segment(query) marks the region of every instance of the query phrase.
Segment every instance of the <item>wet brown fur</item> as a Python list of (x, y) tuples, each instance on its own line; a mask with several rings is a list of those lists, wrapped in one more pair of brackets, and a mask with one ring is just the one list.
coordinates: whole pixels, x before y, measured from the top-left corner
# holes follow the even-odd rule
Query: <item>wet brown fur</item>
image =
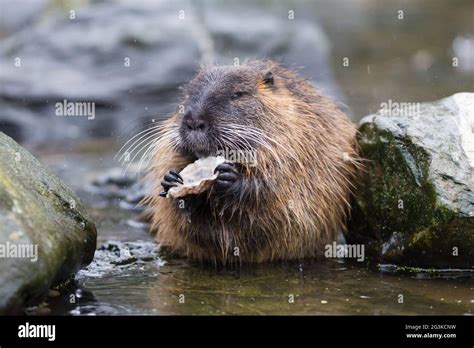
[[(349, 202), (359, 164), (355, 141), (356, 129), (349, 119), (327, 98), (323, 96), (308, 82), (273, 61), (266, 60), (248, 63), (258, 75), (271, 70), (275, 79), (273, 87), (260, 82), (255, 90), (262, 107), (255, 112), (262, 131), (278, 143), (272, 143), (273, 154), (267, 147), (257, 147), (257, 167), (244, 167), (242, 173), (247, 189), (246, 193), (236, 198), (221, 198), (212, 190), (202, 196), (203, 208), (191, 215), (185, 214), (179, 206), (179, 201), (163, 198), (158, 195), (162, 189), (160, 182), (167, 171), (171, 169), (181, 170), (195, 159), (178, 152), (167, 134), (175, 131), (180, 118), (179, 112), (164, 122), (162, 137), (155, 143), (148, 176), (154, 186), (147, 200), (153, 210), (152, 225), (157, 231), (157, 240), (179, 254), (193, 259), (218, 264), (232, 264), (313, 258), (323, 254), (325, 244), (334, 242), (345, 229), (350, 207)], [(206, 74), (206, 67), (199, 74)], [(234, 255), (237, 246), (239, 256)]]

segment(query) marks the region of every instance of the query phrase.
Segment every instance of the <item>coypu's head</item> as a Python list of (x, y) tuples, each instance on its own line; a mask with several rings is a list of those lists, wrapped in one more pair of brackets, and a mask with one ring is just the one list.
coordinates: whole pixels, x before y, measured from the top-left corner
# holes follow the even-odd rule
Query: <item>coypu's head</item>
[(259, 97), (259, 91), (263, 88), (274, 88), (274, 78), (271, 69), (264, 69), (255, 65), (249, 64), (242, 66), (213, 66), (203, 68), (192, 81), (183, 87), (183, 101), (179, 107), (178, 118), (180, 139), (179, 147), (182, 152), (197, 157), (201, 157), (211, 155), (224, 148), (237, 149), (249, 149), (259, 142), (257, 133), (260, 128), (261, 115), (265, 111)]

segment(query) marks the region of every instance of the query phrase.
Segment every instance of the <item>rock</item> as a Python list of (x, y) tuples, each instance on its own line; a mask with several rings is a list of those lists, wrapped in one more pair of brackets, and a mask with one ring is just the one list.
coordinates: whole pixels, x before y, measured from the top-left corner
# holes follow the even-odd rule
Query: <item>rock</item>
[(401, 105), (391, 105), (391, 115), (380, 111), (361, 120), (359, 141), (363, 155), (368, 161), (363, 184), (354, 202), (351, 242), (366, 243), (368, 250), (378, 262), (429, 268), (474, 268), (474, 93), (460, 93), (435, 102), (418, 104), (409, 112)]
[[(26, 305), (43, 298), (48, 294), (48, 290), (55, 284), (65, 280), (80, 269), (92, 261), (96, 245), (96, 227), (85, 215), (85, 209), (78, 197), (59, 180), (56, 176), (29, 153), (0, 131), (0, 288), (0, 313), (17, 313)], [(22, 247), (24, 252), (20, 257), (19, 252)]]
[[(37, 12), (27, 11), (21, 17), (17, 10), (8, 10), (12, 17), (6, 24), (6, 36), (0, 44), (0, 129), (19, 141), (37, 144), (70, 141), (85, 141), (89, 136), (94, 138), (129, 133), (131, 126), (141, 127), (140, 118), (162, 117), (175, 110), (178, 99), (178, 86), (190, 80), (202, 63), (233, 64), (251, 58), (269, 57), (280, 60), (290, 67), (300, 69), (303, 76), (316, 83), (329, 95), (340, 97), (333, 79), (328, 61), (329, 43), (322, 30), (312, 22), (300, 18), (296, 21), (288, 20), (288, 13), (250, 3), (231, 5), (212, 2), (168, 1), (152, 1), (130, 2), (102, 1), (63, 6), (34, 6)], [(94, 118), (56, 116), (56, 104), (65, 101), (94, 103)], [(75, 18), (71, 20), (71, 7), (75, 12)], [(26, 20), (30, 25), (22, 25)]]
[(90, 184), (85, 187), (85, 191), (94, 195), (96, 202), (104, 201), (108, 206), (119, 205), (121, 208), (138, 212), (142, 212), (146, 210), (146, 206), (141, 203), (145, 198), (150, 189), (150, 183), (139, 176), (135, 170), (125, 171), (124, 168), (117, 167), (113, 167), (100, 175)]
[(106, 242), (97, 249), (93, 262), (88, 266), (79, 272), (77, 276), (78, 279), (84, 278), (100, 278), (106, 275), (115, 274), (123, 274), (128, 270), (132, 270), (146, 262), (152, 261), (157, 262), (157, 265), (162, 265), (164, 261), (159, 257), (159, 247), (154, 241), (145, 241), (123, 242), (110, 240)]
[(34, 21), (40, 18), (48, 8), (48, 0), (44, 0), (24, 1), (20, 3), (14, 0), (2, 0), (1, 6), (2, 14), (2, 20), (0, 23), (0, 36), (17, 32), (30, 25)]

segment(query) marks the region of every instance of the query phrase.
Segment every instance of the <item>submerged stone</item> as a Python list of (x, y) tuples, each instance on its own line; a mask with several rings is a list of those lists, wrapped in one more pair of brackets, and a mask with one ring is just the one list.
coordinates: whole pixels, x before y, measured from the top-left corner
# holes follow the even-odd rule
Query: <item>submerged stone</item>
[(433, 268), (459, 267), (472, 269), (474, 262), (474, 93), (460, 93), (435, 102), (418, 104), (416, 108), (398, 109), (395, 114), (388, 109), (366, 117), (360, 121), (359, 142), (363, 156), (367, 161), (362, 185), (354, 201), (350, 241), (367, 244), (368, 253), (378, 262)]

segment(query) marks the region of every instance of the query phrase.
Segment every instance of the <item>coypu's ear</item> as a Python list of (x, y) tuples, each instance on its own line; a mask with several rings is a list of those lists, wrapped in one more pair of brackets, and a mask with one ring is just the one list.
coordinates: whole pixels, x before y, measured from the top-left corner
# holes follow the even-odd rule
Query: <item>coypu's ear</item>
[(272, 72), (273, 71), (268, 71), (263, 77), (263, 83), (267, 85), (274, 85), (274, 76)]

